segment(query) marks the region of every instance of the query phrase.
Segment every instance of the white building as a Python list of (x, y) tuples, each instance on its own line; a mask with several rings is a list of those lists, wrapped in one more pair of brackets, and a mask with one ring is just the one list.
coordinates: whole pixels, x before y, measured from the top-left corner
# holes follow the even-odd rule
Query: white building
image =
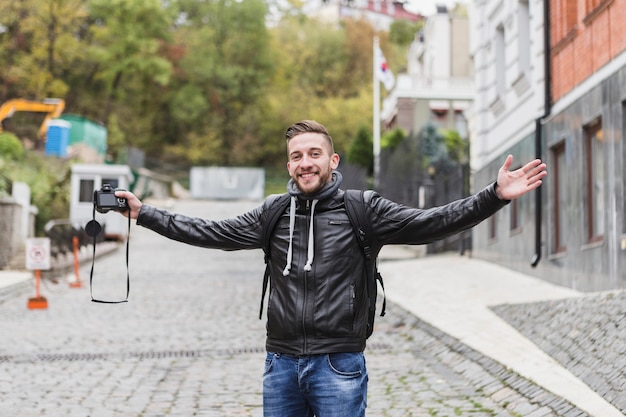
[(543, 115), (545, 97), (544, 86), (543, 15), (542, 2), (537, 0), (521, 0), (506, 2), (494, 0), (478, 0), (473, 3), (472, 14), (474, 41), (472, 52), (474, 60), (476, 96), (473, 113), (471, 132), (471, 162), (474, 169), (481, 170), (495, 159), (499, 161), (503, 154), (530, 135), (534, 135), (535, 119)]
[(466, 111), (470, 108), (474, 97), (473, 78), (473, 68), (470, 57), (470, 35), (469, 20), (466, 15), (450, 13), (442, 6), (437, 13), (427, 18), (423, 32), (417, 35), (410, 47), (407, 59), (407, 72), (398, 74), (395, 87), (384, 101), (381, 115), (386, 129), (401, 128), (409, 133), (418, 133), (427, 123), (431, 122), (442, 127), (458, 130), (462, 137), (467, 137)]
[[(512, 154), (514, 158), (513, 170), (543, 153), (541, 142), (542, 129), (541, 118), (545, 115), (547, 94), (545, 86), (544, 21), (544, 6), (541, 0), (516, 0), (504, 2), (499, 0), (477, 0), (471, 5), (474, 39), (472, 50), (474, 61), (476, 94), (470, 123), (471, 151), (471, 164), (475, 191), (495, 180), (499, 168), (508, 154)], [(543, 186), (539, 191), (527, 195), (515, 201), (473, 230), (473, 252), (475, 256), (511, 266), (526, 272), (531, 272), (541, 256), (542, 228), (541, 210), (537, 213), (536, 206), (541, 207), (541, 195), (546, 191)]]

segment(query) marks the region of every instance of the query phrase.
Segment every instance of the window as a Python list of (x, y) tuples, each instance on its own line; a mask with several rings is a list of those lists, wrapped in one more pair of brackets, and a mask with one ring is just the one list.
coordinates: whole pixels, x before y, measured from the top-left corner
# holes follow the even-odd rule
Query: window
[(600, 5), (601, 2), (602, 4), (602, 0), (585, 0), (586, 10), (588, 14), (590, 12)]
[[(510, 229), (512, 232), (516, 231), (521, 228), (521, 212), (519, 209), (519, 199), (514, 199), (509, 203), (510, 211)], [(513, 170), (521, 169), (521, 166), (519, 166)]]
[(108, 184), (114, 189), (119, 187), (119, 179), (117, 178), (102, 178), (102, 184)]
[(499, 96), (503, 100), (506, 92), (506, 77), (505, 79), (506, 71), (505, 46), (505, 33), (503, 25), (499, 25), (496, 30), (495, 43), (495, 63), (496, 91), (498, 98)]
[(586, 127), (584, 132), (585, 146), (586, 180), (586, 212), (587, 234), (588, 242), (595, 242), (603, 239), (605, 225), (604, 220), (605, 209), (604, 198), (605, 194), (604, 189), (603, 148), (602, 136), (603, 136), (601, 120), (599, 119)]
[[(626, 100), (622, 104), (622, 137), (623, 161), (626, 161)], [(622, 165), (623, 173), (622, 177), (623, 185), (623, 197), (624, 201), (623, 214), (623, 222), (622, 231), (626, 234), (626, 162), (623, 162)]]
[(567, 206), (566, 195), (566, 174), (567, 170), (566, 165), (566, 151), (565, 141), (552, 148), (552, 156), (553, 166), (551, 175), (554, 183), (554, 210), (553, 215), (554, 219), (553, 224), (553, 242), (552, 244), (554, 253), (566, 252), (567, 232), (567, 215), (566, 210)]
[(497, 213), (494, 213), (488, 220), (488, 227), (489, 239), (494, 241), (497, 237)]
[(553, 4), (554, 6), (554, 10), (552, 15), (551, 36), (553, 45), (557, 44), (573, 32), (575, 31), (578, 17), (578, 2), (566, 0), (555, 0)]
[(528, 0), (521, 0), (518, 4), (518, 49), (519, 59), (518, 63), (519, 67), (519, 73), (524, 74), (530, 67), (530, 17)]
[(588, 25), (595, 20), (596, 16), (597, 17), (605, 12), (608, 8), (615, 0), (585, 0), (585, 16), (582, 22)]
[(510, 229), (511, 231), (515, 231), (519, 229), (521, 224), (520, 222), (519, 215), (520, 217), (518, 199), (516, 199), (511, 201), (510, 206)]
[(85, 179), (81, 179), (79, 186), (79, 202), (86, 202), (93, 203), (94, 184), (94, 180), (92, 179), (89, 180)]

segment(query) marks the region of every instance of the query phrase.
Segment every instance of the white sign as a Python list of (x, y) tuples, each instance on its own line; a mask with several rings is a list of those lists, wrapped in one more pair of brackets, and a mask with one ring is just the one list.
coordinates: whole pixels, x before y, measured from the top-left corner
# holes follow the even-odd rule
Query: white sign
[(50, 238), (28, 238), (26, 245), (26, 269), (31, 270), (46, 270), (50, 269)]

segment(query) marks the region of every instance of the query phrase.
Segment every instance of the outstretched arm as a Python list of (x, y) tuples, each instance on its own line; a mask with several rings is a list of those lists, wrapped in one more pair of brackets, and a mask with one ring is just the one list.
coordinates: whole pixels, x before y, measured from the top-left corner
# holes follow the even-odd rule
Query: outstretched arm
[(537, 188), (542, 184), (542, 179), (547, 175), (546, 168), (546, 164), (539, 159), (532, 160), (522, 167), (514, 171), (508, 171), (513, 162), (513, 156), (509, 155), (502, 166), (499, 170), (497, 178), (496, 192), (499, 198), (503, 200), (512, 200), (520, 197), (528, 192)]

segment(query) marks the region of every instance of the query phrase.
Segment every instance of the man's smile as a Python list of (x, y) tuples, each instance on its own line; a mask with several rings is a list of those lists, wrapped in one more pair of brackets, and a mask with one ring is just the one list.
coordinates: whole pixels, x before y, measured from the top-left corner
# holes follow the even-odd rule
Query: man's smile
[(300, 178), (305, 179), (305, 180), (308, 179), (312, 178), (318, 174), (314, 172), (307, 172), (299, 174)]

